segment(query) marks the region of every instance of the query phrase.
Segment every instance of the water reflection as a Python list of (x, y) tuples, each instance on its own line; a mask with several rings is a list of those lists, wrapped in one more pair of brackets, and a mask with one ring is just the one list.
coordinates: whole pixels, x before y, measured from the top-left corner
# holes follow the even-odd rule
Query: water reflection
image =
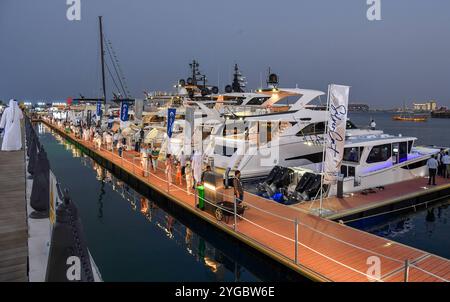
[(383, 237), (392, 239), (447, 258), (450, 257), (450, 243), (448, 239), (448, 234), (450, 231), (450, 226), (448, 223), (448, 218), (450, 214), (450, 207), (449, 209), (450, 200), (447, 200), (433, 206), (415, 212), (404, 214), (399, 217), (386, 218), (383, 222), (363, 229)]
[[(97, 198), (97, 221), (104, 224), (104, 211), (107, 211), (110, 196), (107, 192), (112, 191), (119, 196), (121, 201), (126, 202), (134, 215), (142, 215), (148, 224), (163, 234), (165, 238), (173, 242), (190, 257), (199, 263), (213, 275), (213, 279), (219, 281), (229, 281), (230, 272), (236, 281), (240, 281), (243, 274), (246, 269), (235, 261), (216, 248), (204, 238), (197, 234), (159, 207), (157, 203), (140, 194), (134, 190), (127, 184), (114, 176), (111, 172), (104, 168), (94, 160), (83, 153), (63, 137), (46, 127), (39, 126), (39, 133), (42, 135), (47, 133), (52, 135), (56, 140), (58, 145), (63, 145), (65, 150), (69, 151), (72, 157), (77, 159), (81, 166), (92, 170), (100, 186), (99, 192)], [(72, 179), (73, 175), (69, 175), (70, 182)], [(248, 279), (249, 275), (247, 271), (246, 278)], [(252, 276), (251, 281), (257, 277)], [(146, 240), (154, 239), (150, 237)]]

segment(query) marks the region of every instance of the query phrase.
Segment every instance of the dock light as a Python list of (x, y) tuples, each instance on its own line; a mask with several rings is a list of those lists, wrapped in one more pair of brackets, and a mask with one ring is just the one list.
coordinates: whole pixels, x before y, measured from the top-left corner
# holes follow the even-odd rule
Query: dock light
[(204, 183), (204, 187), (209, 190), (214, 191), (216, 191), (216, 187), (209, 183)]
[(279, 90), (275, 88), (274, 89), (273, 87), (272, 92), (277, 92)]
[(390, 242), (386, 242), (388, 243), (384, 244), (384, 247), (389, 247), (394, 243)]

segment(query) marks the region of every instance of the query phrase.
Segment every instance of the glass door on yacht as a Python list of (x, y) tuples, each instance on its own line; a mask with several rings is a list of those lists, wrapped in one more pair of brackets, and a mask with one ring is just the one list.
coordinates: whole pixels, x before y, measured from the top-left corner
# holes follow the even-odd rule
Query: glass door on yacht
[(406, 142), (398, 142), (392, 144), (392, 157), (393, 165), (400, 163), (401, 163), (407, 160), (408, 148), (408, 143)]

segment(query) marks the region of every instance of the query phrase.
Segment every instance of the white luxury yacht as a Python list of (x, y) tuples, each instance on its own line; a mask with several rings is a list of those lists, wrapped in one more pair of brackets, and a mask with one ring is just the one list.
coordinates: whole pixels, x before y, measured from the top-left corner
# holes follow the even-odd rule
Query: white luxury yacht
[[(427, 160), (440, 151), (440, 147), (430, 146), (415, 147), (414, 143), (418, 138), (397, 136), (385, 134), (376, 134), (353, 136), (347, 131), (345, 147), (341, 169), (343, 194), (347, 194), (376, 188), (383, 189), (384, 186), (428, 175)], [(308, 168), (302, 167), (274, 167), (265, 181), (258, 185), (258, 193), (267, 197), (271, 197), (276, 193), (281, 193), (279, 201), (286, 204), (291, 204), (306, 200), (318, 199), (321, 185), (321, 164)], [(334, 184), (329, 187), (324, 186), (325, 197), (336, 196), (338, 191), (338, 185)]]
[[(212, 154), (214, 166), (217, 172), (222, 173), (229, 171), (241, 170), (241, 178), (259, 178), (267, 175), (275, 165), (290, 167), (301, 166), (308, 166), (313, 167), (322, 162), (323, 144), (323, 136), (325, 129), (326, 111), (312, 104), (316, 100), (326, 94), (321, 91), (294, 88), (296, 89), (278, 89), (301, 97), (296, 102), (289, 106), (288, 110), (252, 116), (230, 116), (228, 121), (215, 132), (214, 149)], [(351, 122), (347, 120), (347, 133), (354, 136), (382, 134), (383, 131), (363, 129), (359, 129)]]

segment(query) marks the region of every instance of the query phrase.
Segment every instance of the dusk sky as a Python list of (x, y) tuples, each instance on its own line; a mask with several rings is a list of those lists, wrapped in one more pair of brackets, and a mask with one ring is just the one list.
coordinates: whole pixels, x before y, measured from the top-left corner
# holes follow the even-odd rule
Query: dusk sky
[[(372, 107), (390, 108), (415, 101), (419, 102), (434, 99), (441, 105), (450, 106), (450, 0), (382, 0), (381, 21), (368, 21), (366, 17), (367, 5), (365, 0), (253, 0), (221, 0), (81, 0), (81, 21), (69, 21), (66, 17), (66, 0), (0, 0), (0, 99), (53, 100), (82, 94), (88, 97), (97, 97), (101, 95), (99, 52), (98, 15), (104, 15), (104, 29), (106, 37), (112, 41), (133, 96), (143, 98), (142, 91), (171, 90), (177, 80), (189, 76), (188, 63), (194, 58), (200, 61), (200, 70), (208, 76), (209, 84), (219, 85), (220, 89), (231, 82), (232, 66), (237, 62), (248, 81), (248, 89), (259, 88), (261, 74), (265, 80), (268, 67), (280, 75), (281, 87), (296, 87), (326, 90), (329, 83), (352, 85), (350, 101), (367, 103)], [(109, 79), (107, 85), (109, 94), (114, 87)]]

